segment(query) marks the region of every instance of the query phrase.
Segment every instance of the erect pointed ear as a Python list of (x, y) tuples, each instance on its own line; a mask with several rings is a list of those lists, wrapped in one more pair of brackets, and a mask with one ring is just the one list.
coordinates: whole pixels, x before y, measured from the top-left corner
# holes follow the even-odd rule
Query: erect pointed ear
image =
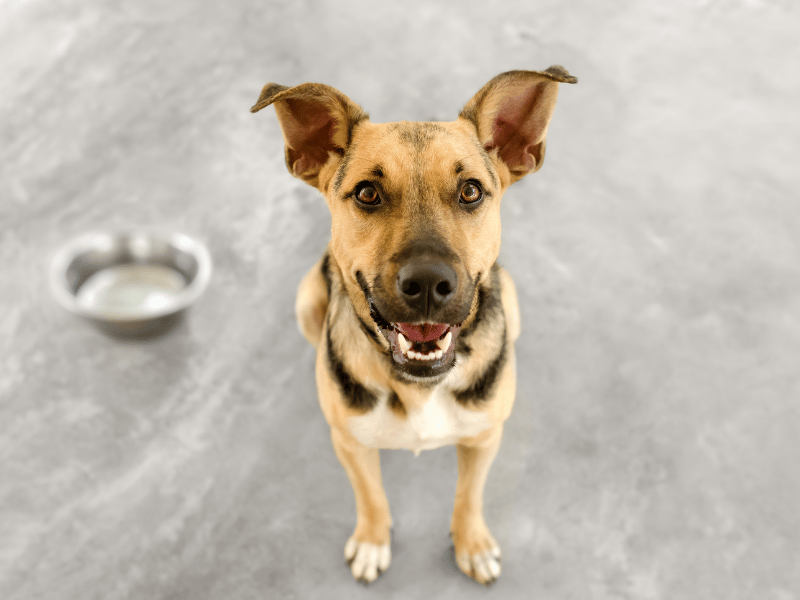
[(511, 71), (500, 74), (490, 81), (466, 104), (459, 115), (475, 124), (480, 142), (490, 154), (496, 150), (498, 158), (508, 167), (512, 183), (529, 173), (537, 171), (541, 166), (544, 158), (547, 129), (555, 107), (559, 83), (577, 83), (577, 78), (573, 77), (562, 66), (552, 66), (544, 71)]
[(272, 82), (263, 87), (257, 102), (250, 110), (253, 114), (273, 103), (284, 136), (286, 164), (291, 174), (319, 188), (319, 173), (331, 156), (331, 152), (341, 155), (349, 144), (352, 130), (356, 123), (368, 118), (367, 114), (356, 104), (339, 91), (325, 84), (307, 83), (290, 88)]

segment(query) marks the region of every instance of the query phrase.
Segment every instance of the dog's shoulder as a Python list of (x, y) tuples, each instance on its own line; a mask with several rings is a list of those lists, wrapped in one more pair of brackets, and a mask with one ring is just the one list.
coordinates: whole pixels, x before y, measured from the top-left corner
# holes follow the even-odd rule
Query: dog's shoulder
[(303, 278), (298, 288), (295, 305), (295, 312), (300, 331), (309, 343), (316, 347), (319, 342), (323, 328), (323, 324), (327, 314), (331, 287), (330, 258), (327, 251), (322, 257)]

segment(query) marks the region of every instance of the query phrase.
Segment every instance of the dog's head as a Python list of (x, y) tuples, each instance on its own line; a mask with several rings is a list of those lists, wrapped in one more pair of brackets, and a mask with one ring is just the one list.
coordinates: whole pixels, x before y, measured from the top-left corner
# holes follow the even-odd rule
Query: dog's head
[(455, 342), (461, 328), (475, 317), (478, 287), (487, 278), (498, 255), (500, 243), (500, 199), (507, 186), (541, 167), (544, 156), (547, 129), (555, 106), (559, 82), (577, 82), (564, 68), (555, 66), (543, 71), (510, 71), (493, 78), (464, 107), (457, 120), (450, 122), (418, 122), (372, 123), (364, 111), (335, 88), (311, 82), (290, 88), (272, 83), (264, 87), (252, 113), (274, 104), (284, 137), (288, 171), (321, 191), (332, 213), (331, 252), (356, 311), (366, 320), (371, 318), (385, 338), (397, 372), (414, 379), (440, 377), (454, 365)]

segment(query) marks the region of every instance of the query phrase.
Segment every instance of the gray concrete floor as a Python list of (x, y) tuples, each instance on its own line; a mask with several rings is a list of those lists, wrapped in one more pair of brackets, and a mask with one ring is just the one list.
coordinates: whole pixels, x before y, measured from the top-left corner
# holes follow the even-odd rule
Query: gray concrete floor
[[(4, 1), (0, 5), (0, 597), (6, 600), (333, 598), (466, 598), (788, 600), (800, 598), (800, 272), (798, 7), (788, 1), (522, 2), (401, 3), (238, 0), (222, 3), (91, 0)], [(368, 590), (356, 585), (343, 563), (342, 547), (354, 524), (354, 504), (346, 477), (334, 457), (312, 382), (312, 350), (298, 334), (292, 317), (295, 286), (326, 245), (329, 217), (318, 193), (287, 174), (274, 112), (248, 113), (263, 83), (319, 81), (335, 86), (363, 105), (376, 121), (454, 118), (462, 104), (496, 73), (513, 68), (539, 69), (563, 63), (581, 82), (562, 89), (543, 169), (506, 193), (502, 261), (517, 279), (523, 318), (518, 402), (487, 487), (487, 518), (504, 550), (504, 573), (493, 589), (484, 590), (461, 575), (452, 562), (447, 531), (455, 482), (455, 452), (383, 453), (384, 476), (396, 523), (391, 569)], [(115, 342), (57, 307), (46, 290), (47, 260), (61, 242), (87, 229), (154, 226), (193, 233), (208, 244), (217, 266), (212, 286), (184, 324), (164, 338), (146, 343)]]

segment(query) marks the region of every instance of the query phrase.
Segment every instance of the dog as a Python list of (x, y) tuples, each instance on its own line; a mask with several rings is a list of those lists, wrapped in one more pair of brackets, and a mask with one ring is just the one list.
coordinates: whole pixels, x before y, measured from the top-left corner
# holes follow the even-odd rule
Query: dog
[(379, 450), (404, 448), (416, 452), (454, 444), (457, 450), (458, 478), (450, 529), (457, 566), (468, 576), (487, 586), (501, 574), (501, 552), (483, 517), (483, 489), (514, 401), (516, 384), (514, 344), (521, 330), (517, 296), (511, 276), (497, 264), (500, 242), (500, 198), (509, 185), (542, 167), (548, 126), (554, 110), (559, 84), (578, 81), (558, 64), (543, 71), (508, 71), (493, 78), (466, 104), (455, 121), (372, 123), (362, 108), (331, 86), (311, 82), (291, 87), (271, 83), (264, 86), (251, 113), (273, 104), (283, 133), (288, 172), (321, 191), (332, 214), (332, 237), (325, 253), (300, 283), (295, 310), (302, 335), (316, 348), (316, 379), (320, 406), (330, 427), (333, 447), (354, 489), (357, 515), (355, 528), (343, 551), (355, 580), (372, 583), (390, 565), (391, 516), (381, 477)]

